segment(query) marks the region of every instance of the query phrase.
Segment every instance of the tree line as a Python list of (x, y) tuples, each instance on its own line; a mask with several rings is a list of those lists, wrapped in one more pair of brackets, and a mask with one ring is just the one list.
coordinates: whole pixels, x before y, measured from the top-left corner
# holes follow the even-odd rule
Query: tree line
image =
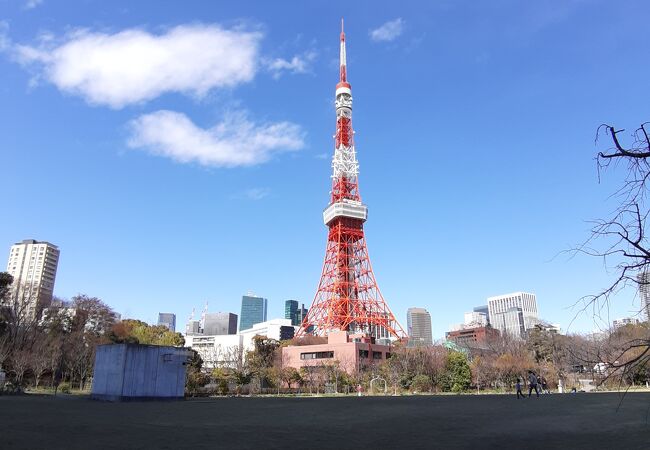
[(172, 332), (163, 326), (152, 326), (137, 320), (118, 320), (118, 315), (100, 299), (83, 294), (76, 295), (66, 302), (55, 298), (50, 308), (37, 310), (37, 314), (28, 314), (28, 306), (39, 300), (20, 296), (16, 298), (12, 293), (13, 277), (7, 273), (0, 273), (0, 370), (6, 374), (8, 390), (20, 391), (29, 386), (38, 387), (46, 386), (53, 387), (61, 385), (62, 389), (76, 388), (82, 390), (86, 387), (88, 380), (92, 378), (96, 347), (101, 344), (116, 343), (132, 343), (183, 346), (185, 342), (182, 334)]
[[(335, 357), (297, 370), (287, 366), (282, 357), (282, 347), (289, 345), (306, 345), (324, 343), (324, 338), (310, 337), (280, 342), (263, 336), (255, 336), (253, 350), (223, 360), (222, 364), (216, 368), (196, 371), (189, 390), (190, 395), (234, 395), (256, 393), (293, 393), (354, 392), (359, 385), (364, 390), (387, 391), (394, 394), (403, 393), (447, 392), (458, 393), (511, 391), (519, 378), (525, 386), (528, 370), (535, 371), (552, 390), (562, 385), (565, 391), (582, 389), (586, 382), (594, 387), (621, 389), (650, 382), (650, 370), (647, 365), (629, 365), (644, 349), (630, 350), (630, 343), (643, 338), (650, 330), (648, 322), (640, 324), (630, 324), (610, 332), (594, 335), (562, 335), (539, 325), (529, 331), (525, 339), (494, 333), (484, 342), (449, 347), (444, 345), (414, 346), (399, 342), (391, 346), (389, 358), (380, 361), (366, 360), (351, 371), (350, 361), (343, 361)], [(372, 386), (372, 380), (380, 381)]]

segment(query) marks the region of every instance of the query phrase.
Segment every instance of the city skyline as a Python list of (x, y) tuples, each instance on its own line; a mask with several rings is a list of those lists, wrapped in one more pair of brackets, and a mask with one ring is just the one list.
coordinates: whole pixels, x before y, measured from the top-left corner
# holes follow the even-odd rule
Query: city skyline
[[(29, 10), (11, 2), (0, 17), (0, 69), (4, 102), (0, 109), (0, 148), (5, 149), (7, 172), (0, 185), (9, 194), (5, 210), (21, 212), (0, 225), (0, 243), (5, 249), (27, 237), (52, 242), (62, 250), (54, 294), (67, 299), (81, 292), (101, 298), (123, 315), (155, 323), (158, 311), (168, 311), (184, 322), (194, 305), (207, 300), (216, 310), (238, 312), (241, 295), (252, 289), (270, 300), (268, 318), (282, 317), (285, 298), (311, 306), (322, 263), (324, 229), (321, 214), (329, 186), (332, 125), (332, 80), (337, 74), (337, 29), (344, 3), (330, 2), (296, 7), (264, 5), (164, 5), (116, 2), (103, 9), (93, 2), (59, 5), (47, 1)], [(355, 114), (363, 202), (373, 206), (366, 231), (382, 293), (403, 325), (412, 302), (431, 310), (434, 336), (440, 337), (462, 313), (500, 292), (533, 291), (539, 300), (539, 317), (572, 332), (598, 328), (589, 312), (574, 321), (573, 304), (608, 285), (609, 277), (599, 260), (561, 254), (588, 238), (588, 220), (609, 214), (614, 180), (598, 182), (594, 161), (596, 128), (604, 121), (631, 130), (646, 119), (645, 101), (635, 88), (650, 76), (650, 65), (642, 60), (632, 73), (621, 74), (618, 67), (644, 50), (643, 2), (630, 2), (611, 12), (593, 2), (567, 4), (558, 1), (553, 5), (486, 6), (460, 2), (454, 5), (392, 5), (371, 12), (361, 5), (346, 5), (346, 32), (349, 37), (350, 75), (356, 93)], [(242, 56), (232, 68), (219, 67), (219, 54), (181, 55), (191, 77), (171, 84), (154, 76), (179, 65), (164, 64), (132, 73), (134, 81), (126, 86), (109, 77), (93, 85), (101, 66), (83, 74), (76, 65), (106, 48), (92, 46), (101, 41), (119, 53), (120, 38), (132, 43), (209, 41), (205, 48)], [(620, 293), (602, 322), (610, 326), (612, 318), (633, 316), (641, 308), (634, 288)], [(195, 139), (194, 154), (152, 132), (173, 126)], [(420, 239), (411, 246), (395, 240), (406, 218)], [(242, 159), (228, 158), (235, 137), (245, 143)], [(273, 219), (291, 203), (292, 227)], [(25, 208), (24, 199), (39, 198), (38, 208)], [(86, 44), (93, 54), (78, 54), (75, 44)]]

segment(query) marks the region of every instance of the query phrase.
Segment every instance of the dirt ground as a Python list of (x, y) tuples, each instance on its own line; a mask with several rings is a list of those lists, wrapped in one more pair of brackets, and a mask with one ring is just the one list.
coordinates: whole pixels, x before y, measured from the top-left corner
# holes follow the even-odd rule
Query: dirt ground
[(253, 449), (280, 448), (342, 449), (499, 448), (650, 449), (650, 393), (628, 394), (622, 401), (619, 394), (579, 394), (552, 394), (518, 401), (514, 396), (495, 395), (315, 398), (222, 398), (189, 400), (177, 402), (144, 402), (112, 403), (96, 402), (84, 397), (65, 396), (56, 398), (42, 396), (0, 397), (0, 449), (81, 449), (210, 448), (214, 449), (235, 448)]

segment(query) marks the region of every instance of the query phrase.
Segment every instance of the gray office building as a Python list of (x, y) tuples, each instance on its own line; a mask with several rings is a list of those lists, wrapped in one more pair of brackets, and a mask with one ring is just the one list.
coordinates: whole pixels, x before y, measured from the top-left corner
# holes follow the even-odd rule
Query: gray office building
[(240, 331), (252, 328), (255, 324), (267, 321), (267, 316), (268, 300), (264, 298), (258, 297), (251, 295), (244, 295), (242, 298), (242, 303), (239, 328)]
[(217, 313), (206, 313), (204, 317), (203, 332), (204, 335), (231, 335), (237, 333), (237, 322), (238, 316), (233, 313), (223, 313), (219, 312)]
[(409, 340), (409, 344), (431, 345), (433, 344), (432, 337), (431, 317), (427, 309), (414, 307), (407, 310), (407, 325)]
[(195, 335), (202, 334), (201, 323), (199, 320), (189, 320), (186, 325), (186, 335)]
[(157, 325), (160, 326), (166, 326), (170, 331), (175, 332), (176, 322), (176, 318), (175, 314), (171, 313), (159, 313)]

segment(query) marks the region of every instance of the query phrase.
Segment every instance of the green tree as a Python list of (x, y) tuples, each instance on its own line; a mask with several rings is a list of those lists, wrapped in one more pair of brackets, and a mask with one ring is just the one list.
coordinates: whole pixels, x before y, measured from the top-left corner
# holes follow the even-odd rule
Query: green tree
[(221, 395), (227, 395), (229, 391), (228, 385), (231, 377), (227, 370), (224, 369), (224, 368), (218, 367), (213, 369), (211, 375), (214, 382), (217, 386), (217, 392)]
[(426, 375), (420, 374), (422, 375), (416, 375), (413, 379), (410, 387), (412, 391), (423, 392), (430, 392), (432, 388), (432, 381), (430, 377)]
[(138, 320), (127, 319), (123, 321), (115, 323), (112, 327), (108, 336), (111, 342), (120, 343), (137, 343), (145, 345), (160, 345), (175, 346), (179, 347), (185, 344), (184, 337), (179, 333), (170, 331), (166, 326), (153, 326)]
[(0, 272), (0, 304), (4, 299), (9, 294), (11, 285), (13, 282), (13, 276), (6, 272)]
[(464, 353), (452, 351), (448, 353), (445, 368), (443, 387), (446, 391), (456, 392), (456, 393), (465, 391), (471, 386), (471, 371), (467, 357)]
[(203, 361), (200, 355), (194, 349), (188, 349), (191, 353), (187, 365), (186, 386), (185, 390), (187, 395), (193, 396), (197, 394), (199, 390), (210, 382), (210, 377), (206, 374), (202, 372)]
[(278, 360), (278, 350), (280, 347), (280, 342), (274, 339), (267, 338), (266, 336), (255, 336), (253, 339), (254, 349), (248, 352), (246, 358), (251, 375), (256, 378), (260, 389), (266, 385), (275, 385), (267, 374)]

